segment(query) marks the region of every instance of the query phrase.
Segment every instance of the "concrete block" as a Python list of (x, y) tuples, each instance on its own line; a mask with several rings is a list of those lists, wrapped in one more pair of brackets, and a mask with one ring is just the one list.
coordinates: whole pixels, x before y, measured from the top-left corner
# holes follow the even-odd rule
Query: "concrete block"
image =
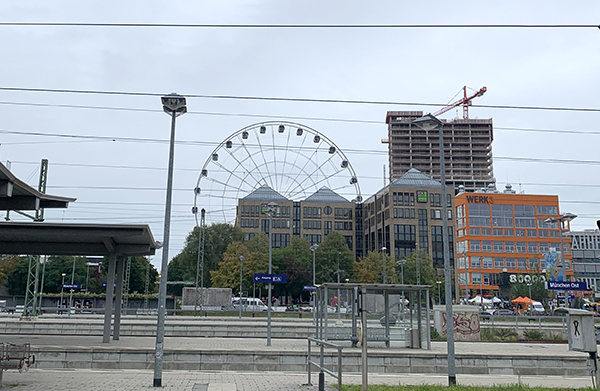
[(75, 369), (91, 369), (92, 362), (91, 361), (67, 361), (66, 364), (66, 368)]
[[(406, 366), (410, 365), (410, 359), (407, 357), (386, 357), (384, 361), (385, 365), (402, 366)], [(343, 358), (343, 362), (346, 362), (345, 358)]]
[(254, 357), (254, 362), (262, 364), (274, 364), (279, 363), (279, 355), (277, 354), (256, 354)]
[(408, 366), (400, 365), (386, 365), (385, 368), (385, 373), (410, 373), (410, 369)]
[(436, 373), (436, 369), (435, 366), (431, 365), (411, 365), (410, 368), (410, 373)]
[(514, 358), (513, 357), (512, 363), (513, 361), (513, 365), (516, 369), (518, 367), (523, 367), (527, 368), (536, 367), (538, 366), (538, 361), (539, 360), (535, 359)]
[[(119, 361), (145, 361), (145, 355), (146, 354), (121, 352), (119, 356)], [(169, 359), (164, 360), (169, 356), (169, 354), (167, 354), (163, 360), (166, 361), (173, 361)]]
[(200, 353), (173, 353), (173, 360), (176, 361), (196, 362), (200, 362), (201, 357)]
[(491, 375), (514, 375), (514, 371), (513, 368), (509, 367), (490, 367), (488, 368), (490, 376)]
[(515, 367), (514, 370), (515, 375), (526, 376), (532, 376), (539, 375), (539, 370), (540, 369), (535, 366), (531, 366), (533, 367)]
[(280, 367), (278, 364), (260, 363), (255, 363), (256, 372), (257, 371), (262, 371), (260, 372), (269, 371), (280, 371)]
[(119, 369), (123, 369), (118, 364), (118, 362), (114, 361), (95, 361), (91, 363), (91, 369), (113, 370)]
[(489, 369), (485, 366), (461, 366), (456, 368), (457, 372), (460, 370), (460, 373), (465, 374), (487, 374), (489, 373)]
[(486, 365), (489, 367), (500, 368), (506, 367), (507, 368), (511, 368), (513, 367), (513, 363), (512, 359), (506, 358), (508, 359), (492, 359), (488, 360)]
[(201, 362), (200, 369), (200, 370), (219, 371), (224, 370), (224, 367), (222, 363), (218, 362)]
[(227, 354), (214, 354), (202, 353), (201, 360), (201, 362), (217, 362), (222, 363), (227, 361)]
[(39, 369), (56, 369), (67, 368), (66, 363), (65, 361), (59, 360), (45, 361), (37, 360), (37, 356), (36, 359), (35, 367)]
[[(184, 362), (170, 362), (166, 363), (163, 363), (164, 369), (167, 370), (175, 370), (182, 371), (180, 370), (189, 371), (197, 371), (201, 369), (201, 365), (198, 361), (198, 363)], [(130, 369), (146, 369), (142, 367), (143, 368), (127, 368)]]
[(95, 351), (97, 352), (92, 352), (92, 360), (95, 361), (118, 361), (119, 357), (119, 353), (115, 352), (101, 352)]

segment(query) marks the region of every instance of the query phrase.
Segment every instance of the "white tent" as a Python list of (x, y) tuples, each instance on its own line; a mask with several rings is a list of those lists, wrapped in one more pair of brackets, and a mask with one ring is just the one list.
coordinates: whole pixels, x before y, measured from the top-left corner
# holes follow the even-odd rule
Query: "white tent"
[(494, 304), (497, 304), (502, 302), (502, 300), (501, 299), (497, 297), (494, 297), (491, 299)]
[(469, 304), (480, 305), (482, 301), (484, 305), (492, 304), (493, 302), (493, 301), (489, 299), (483, 298), (480, 296), (476, 296), (473, 298), (468, 300)]

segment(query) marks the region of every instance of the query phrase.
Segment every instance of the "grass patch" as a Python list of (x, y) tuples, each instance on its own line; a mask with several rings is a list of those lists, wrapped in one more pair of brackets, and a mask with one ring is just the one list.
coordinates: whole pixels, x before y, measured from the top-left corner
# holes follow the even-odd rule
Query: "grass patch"
[(546, 338), (544, 333), (541, 332), (537, 330), (526, 330), (525, 332), (524, 330), (524, 335), (525, 339), (534, 340), (541, 340)]
[[(446, 391), (450, 390), (455, 391), (480, 391), (484, 390), (489, 391), (572, 391), (572, 388), (563, 388), (531, 387), (524, 385), (515, 384), (513, 385), (476, 386), (464, 386), (458, 385), (450, 387), (441, 385), (415, 385), (397, 386), (375, 385), (368, 385), (368, 391)], [(342, 390), (347, 391), (361, 391), (361, 385), (342, 385)], [(580, 388), (579, 391), (592, 391), (592, 388)]]

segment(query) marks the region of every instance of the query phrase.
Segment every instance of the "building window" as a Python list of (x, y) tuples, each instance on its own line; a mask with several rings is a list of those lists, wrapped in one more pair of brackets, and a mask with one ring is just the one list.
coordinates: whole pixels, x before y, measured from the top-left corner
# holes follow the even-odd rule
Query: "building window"
[(481, 249), (480, 244), (481, 242), (477, 240), (474, 240), (470, 241), (470, 251), (480, 251)]
[(515, 235), (518, 237), (525, 237), (525, 230), (521, 229), (516, 229), (515, 231)]
[(481, 268), (481, 257), (471, 257), (471, 267), (474, 268)]
[(503, 251), (503, 242), (501, 241), (494, 241), (493, 244), (493, 252), (497, 252), (502, 253)]
[(492, 250), (492, 242), (490, 241), (482, 241), (481, 250), (481, 251), (486, 252), (491, 252)]
[(506, 261), (506, 268), (509, 269), (516, 269), (516, 263), (515, 258), (508, 258), (507, 256)]
[(549, 250), (548, 242), (540, 242), (539, 245), (539, 253), (544, 254), (548, 252)]
[(513, 229), (504, 229), (504, 236), (514, 236), (513, 233)]
[(469, 230), (469, 234), (471, 235), (478, 236), (480, 235), (480, 229), (478, 228), (470, 228)]
[(536, 230), (527, 230), (527, 237), (536, 237), (537, 235)]
[(501, 229), (493, 229), (493, 236), (503, 236), (503, 230)]
[(317, 243), (321, 243), (321, 235), (317, 234), (306, 234), (305, 233), (304, 238), (308, 240), (311, 245)]
[(537, 246), (537, 242), (528, 242), (527, 245), (528, 249), (528, 253), (535, 254), (539, 253), (538, 252)]
[(506, 205), (492, 204), (492, 225), (495, 227), (513, 227), (513, 214), (512, 205)]
[(483, 264), (483, 268), (486, 269), (490, 269), (494, 267), (493, 264), (493, 258), (491, 257), (482, 257)]
[(519, 253), (526, 253), (527, 251), (527, 249), (526, 242), (516, 242), (516, 252)]
[(487, 228), (482, 228), (481, 231), (481, 235), (484, 236), (491, 236), (491, 229)]
[(540, 238), (549, 237), (548, 230), (538, 230), (538, 233)]
[(332, 209), (331, 206), (326, 206), (323, 208), (323, 212), (326, 214), (324, 215), (330, 215), (332, 213)]
[(489, 205), (483, 204), (469, 204), (468, 210), (469, 218), (469, 225), (476, 227), (490, 227), (490, 214)]
[(553, 216), (558, 215), (558, 211), (556, 206), (544, 206), (538, 205), (537, 208), (537, 214), (540, 215), (551, 215)]
[(494, 267), (499, 269), (503, 269), (504, 267), (504, 258), (502, 257), (495, 257), (494, 260)]
[(510, 253), (514, 253), (515, 251), (515, 247), (514, 242), (510, 241), (506, 241), (505, 244), (505, 252)]
[(526, 270), (527, 268), (527, 262), (526, 258), (517, 258), (517, 269)]

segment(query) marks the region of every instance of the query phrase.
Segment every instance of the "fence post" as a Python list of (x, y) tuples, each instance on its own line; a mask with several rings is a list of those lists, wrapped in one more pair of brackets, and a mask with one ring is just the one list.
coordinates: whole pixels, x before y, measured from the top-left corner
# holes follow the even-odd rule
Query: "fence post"
[(311, 379), (311, 341), (312, 340), (308, 339), (308, 354), (307, 365), (308, 379), (307, 386), (312, 386)]
[(320, 363), (319, 382), (319, 391), (324, 391), (324, 374), (323, 370), (324, 364), (324, 344), (320, 344)]
[(338, 347), (338, 391), (342, 391), (342, 348), (340, 347)]

